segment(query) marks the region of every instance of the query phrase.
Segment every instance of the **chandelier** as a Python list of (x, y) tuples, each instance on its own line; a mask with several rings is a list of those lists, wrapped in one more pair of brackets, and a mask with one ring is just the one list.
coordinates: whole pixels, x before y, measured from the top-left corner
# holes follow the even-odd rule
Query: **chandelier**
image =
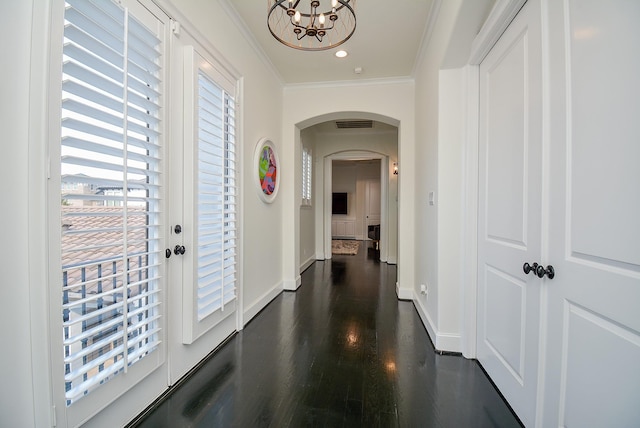
[[(310, 51), (318, 51), (330, 49), (342, 44), (352, 36), (356, 27), (356, 18), (354, 10), (356, 0), (323, 0), (322, 5), (320, 0), (268, 0), (269, 9), (267, 22), (270, 32), (277, 40), (285, 45), (295, 49)], [(301, 2), (306, 3), (310, 4), (308, 9), (302, 10), (299, 6)]]

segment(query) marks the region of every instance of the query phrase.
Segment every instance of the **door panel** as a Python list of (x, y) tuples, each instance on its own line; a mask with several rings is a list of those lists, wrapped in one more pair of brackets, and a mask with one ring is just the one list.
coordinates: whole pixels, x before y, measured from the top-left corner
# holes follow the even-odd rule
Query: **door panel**
[(552, 45), (551, 80), (557, 85), (551, 92), (552, 117), (551, 146), (549, 262), (556, 268), (556, 278), (548, 284), (549, 313), (546, 357), (545, 406), (545, 426), (637, 426), (640, 419), (640, 408), (637, 404), (640, 393), (640, 279), (640, 169), (636, 166), (640, 155), (640, 124), (636, 118), (640, 107), (640, 55), (636, 43), (640, 36), (637, 21), (640, 16), (640, 3), (620, 0), (613, 3), (566, 1), (564, 5), (550, 4), (550, 16), (559, 16), (550, 29), (554, 38), (566, 42)]
[(533, 263), (539, 259), (541, 252), (541, 195), (542, 189), (541, 170), (541, 63), (539, 2), (529, 1), (480, 65), (480, 111), (478, 253), (478, 359), (525, 425), (534, 426), (538, 377), (538, 343), (541, 282), (533, 275), (526, 276), (521, 268), (525, 262)]
[(526, 324), (524, 305), (525, 301), (526, 283), (518, 278), (512, 277), (499, 270), (487, 265), (486, 270), (484, 304), (485, 309), (484, 318), (485, 331), (484, 332), (485, 344), (498, 359), (503, 366), (508, 369), (513, 377), (521, 383), (523, 378), (523, 361), (524, 355), (523, 328)]
[[(171, 145), (170, 161), (175, 175), (171, 183), (171, 193), (173, 198), (170, 248), (184, 248), (171, 256), (169, 313), (173, 322), (169, 341), (170, 383), (174, 384), (237, 329), (236, 293), (238, 260), (237, 211), (238, 190), (236, 186), (235, 124), (233, 120), (235, 80), (227, 74), (208, 51), (186, 33), (181, 33), (180, 37), (174, 39), (173, 73), (182, 76), (182, 84), (173, 87), (174, 119), (179, 125), (172, 128), (172, 141), (180, 143)], [(180, 233), (175, 232), (175, 223), (181, 226)]]
[(363, 234), (364, 240), (368, 240), (368, 225), (380, 225), (381, 219), (381, 196), (380, 179), (375, 180), (367, 180), (365, 188), (365, 208), (366, 212), (364, 232)]

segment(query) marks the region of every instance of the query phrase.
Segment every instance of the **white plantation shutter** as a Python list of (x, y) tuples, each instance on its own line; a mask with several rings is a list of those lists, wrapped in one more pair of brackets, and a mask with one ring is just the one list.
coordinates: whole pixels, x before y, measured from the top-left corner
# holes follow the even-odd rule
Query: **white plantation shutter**
[(311, 205), (311, 195), (312, 165), (312, 157), (311, 150), (303, 146), (302, 157), (302, 201), (303, 205)]
[(159, 346), (160, 316), (159, 282), (161, 261), (159, 212), (160, 208), (160, 145), (159, 141), (160, 105), (160, 71), (161, 43), (154, 33), (110, 0), (68, 0), (66, 5), (63, 56), (61, 146), (62, 290), (66, 404), (70, 405), (91, 391), (152, 353)]
[(193, 197), (196, 209), (195, 216), (196, 228), (194, 238), (195, 248), (193, 272), (187, 272), (184, 283), (184, 343), (190, 343), (235, 311), (237, 276), (237, 168), (236, 161), (234, 84), (191, 47), (187, 47), (184, 60), (193, 79), (190, 87), (184, 89), (193, 99), (193, 128), (187, 136), (187, 144), (192, 144), (196, 168), (193, 177), (193, 185), (186, 185), (194, 189)]
[(236, 177), (235, 150), (234, 101), (227, 93), (206, 75), (201, 70), (198, 74), (198, 116), (199, 120), (198, 133), (198, 241), (197, 245), (198, 257), (198, 317), (199, 321), (219, 309), (224, 310), (224, 306), (235, 298), (236, 244), (236, 221), (235, 216), (236, 194), (235, 175)]

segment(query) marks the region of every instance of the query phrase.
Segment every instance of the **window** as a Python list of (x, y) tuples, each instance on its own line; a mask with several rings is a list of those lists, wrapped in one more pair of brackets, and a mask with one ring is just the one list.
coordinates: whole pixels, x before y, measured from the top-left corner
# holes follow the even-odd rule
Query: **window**
[(312, 157), (311, 150), (303, 146), (302, 155), (302, 205), (311, 205), (312, 193)]
[(198, 150), (199, 154), (198, 173), (198, 316), (199, 321), (218, 310), (224, 310), (224, 306), (235, 298), (236, 244), (236, 185), (234, 101), (225, 91), (201, 71), (199, 75), (199, 127)]
[(192, 184), (186, 179), (185, 184), (194, 192), (184, 191), (191, 196), (185, 200), (188, 205), (192, 199), (196, 209), (193, 241), (195, 245), (194, 267), (185, 275), (183, 308), (184, 316), (183, 343), (191, 343), (226, 317), (234, 313), (237, 281), (237, 202), (238, 198), (235, 132), (235, 80), (216, 69), (215, 61), (207, 59), (190, 45), (185, 50), (186, 65), (191, 65), (190, 76), (185, 83), (185, 96), (191, 100), (186, 103), (193, 105), (194, 112), (186, 112), (185, 122), (189, 123), (185, 143), (194, 147), (186, 153), (193, 153), (195, 169)]
[(66, 4), (63, 55), (60, 162), (61, 198), (61, 285), (65, 396), (67, 407), (156, 351), (160, 343), (160, 202), (160, 156), (161, 42), (156, 34), (118, 5), (111, 1), (68, 0)]

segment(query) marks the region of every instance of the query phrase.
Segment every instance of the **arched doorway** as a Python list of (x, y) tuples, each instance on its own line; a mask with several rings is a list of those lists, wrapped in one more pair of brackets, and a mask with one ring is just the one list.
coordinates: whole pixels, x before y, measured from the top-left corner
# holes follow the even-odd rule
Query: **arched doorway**
[[(316, 118), (299, 125), (309, 125), (299, 129), (297, 145), (298, 153), (313, 153), (313, 202), (308, 206), (300, 205), (297, 239), (301, 272), (315, 260), (331, 259), (331, 177), (333, 160), (375, 160), (379, 162), (380, 212), (381, 237), (380, 242), (380, 261), (396, 264), (398, 260), (398, 175), (393, 174), (394, 164), (398, 164), (398, 123), (392, 119), (364, 113), (336, 113), (337, 116)], [(354, 129), (351, 125), (355, 121), (359, 127)], [(362, 240), (362, 231), (358, 231), (358, 238)], [(358, 228), (364, 228), (363, 223), (359, 221)], [(296, 174), (302, 173), (303, 166)], [(299, 155), (300, 160), (301, 164), (303, 155)], [(313, 227), (313, 235), (309, 232)], [(309, 247), (312, 240), (313, 248)]]

